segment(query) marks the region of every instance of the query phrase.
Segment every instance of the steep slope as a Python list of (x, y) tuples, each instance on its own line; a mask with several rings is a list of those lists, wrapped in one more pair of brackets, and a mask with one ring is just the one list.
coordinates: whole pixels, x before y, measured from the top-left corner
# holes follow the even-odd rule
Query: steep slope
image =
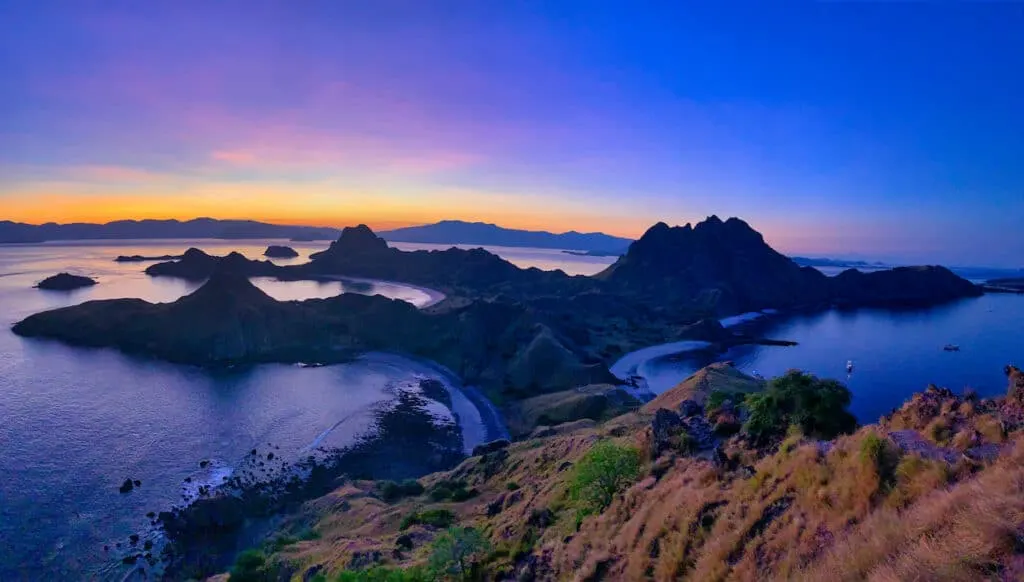
[[(1020, 580), (1024, 574), (1024, 554), (1019, 541), (1024, 514), (1024, 432), (1017, 398), (980, 400), (929, 387), (883, 421), (826, 442), (792, 434), (777, 445), (758, 449), (736, 436), (712, 458), (674, 447), (659, 453), (653, 445), (660, 413), (627, 414), (599, 426), (582, 425), (553, 436), (494, 447), (451, 470), (419, 479), (427, 493), (385, 500), (373, 481), (351, 481), (283, 523), (285, 528), (312, 527), (319, 539), (288, 543), (268, 556), (269, 568), (302, 578), (345, 571), (353, 574), (370, 566), (403, 569), (412, 580), (441, 580), (424, 569), (448, 523), (482, 532), (489, 544), (477, 557), (476, 573), (481, 580), (698, 580), (702, 581), (751, 580)], [(644, 458), (642, 473), (597, 515), (577, 514), (570, 486), (584, 457), (599, 441), (637, 448)], [(469, 499), (437, 499), (432, 491), (456, 483), (473, 492)], [(1008, 368), (1013, 395), (1022, 375), (1014, 368)], [(409, 516), (444, 517), (444, 524)]]
[(580, 251), (595, 251), (605, 253), (619, 253), (625, 250), (632, 240), (600, 233), (581, 233), (574, 231), (559, 233), (504, 228), (494, 224), (453, 220), (447, 220), (432, 224), (402, 228), (380, 232), (380, 236), (388, 241), (402, 242), (446, 244), (461, 244), (495, 246), (570, 249)]

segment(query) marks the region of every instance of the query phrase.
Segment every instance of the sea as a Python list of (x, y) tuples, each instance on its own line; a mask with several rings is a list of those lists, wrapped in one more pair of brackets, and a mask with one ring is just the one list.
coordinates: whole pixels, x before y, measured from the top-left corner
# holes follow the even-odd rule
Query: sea
[[(158, 543), (160, 535), (145, 514), (170, 509), (199, 482), (214, 482), (230, 474), (252, 448), (272, 448), (286, 458), (299, 458), (315, 446), (342, 447), (373, 431), (374, 411), (394, 400), (397, 390), (414, 390), (420, 379), (433, 376), (446, 384), (453, 399), (451, 418), (459, 420), (467, 450), (490, 436), (470, 388), (438, 366), (389, 354), (371, 354), (351, 363), (315, 368), (275, 365), (217, 372), (123, 355), (113, 350), (73, 348), (52, 341), (17, 338), (9, 326), (32, 313), (95, 299), (136, 297), (155, 302), (173, 301), (196, 287), (176, 279), (147, 277), (142, 271), (148, 263), (114, 263), (116, 255), (178, 255), (191, 245), (220, 256), (234, 250), (257, 259), (268, 244), (289, 244), (301, 256), (275, 263), (301, 263), (328, 243), (312, 242), (198, 240), (194, 241), (82, 241), (0, 246), (0, 475), (0, 580), (122, 580), (129, 568), (119, 563), (131, 532)], [(793, 347), (746, 346), (718, 356), (658, 351), (639, 366), (653, 392), (666, 390), (710, 360), (731, 359), (742, 369), (771, 377), (794, 367), (846, 382), (854, 394), (853, 410), (862, 422), (870, 422), (930, 383), (992, 395), (1005, 391), (1004, 364), (1024, 364), (1024, 295), (989, 295), (931, 309), (831, 311), (802, 315), (768, 314), (736, 323), (750, 333), (799, 342)], [(312, 283), (255, 279), (255, 283), (277, 299), (300, 299), (348, 293), (381, 294), (424, 306), (438, 299), (434, 291), (396, 282), (345, 280)], [(570, 255), (556, 249), (488, 248), (519, 266), (562, 270), (570, 274), (594, 274), (610, 264), (614, 258)], [(99, 285), (65, 294), (34, 289), (34, 283), (61, 270), (95, 277)], [(143, 482), (128, 495), (117, 490), (126, 477)], [(404, 250), (444, 248), (449, 245), (394, 244)], [(959, 344), (959, 352), (943, 351), (944, 344)], [(846, 361), (853, 360), (854, 373), (846, 374)]]

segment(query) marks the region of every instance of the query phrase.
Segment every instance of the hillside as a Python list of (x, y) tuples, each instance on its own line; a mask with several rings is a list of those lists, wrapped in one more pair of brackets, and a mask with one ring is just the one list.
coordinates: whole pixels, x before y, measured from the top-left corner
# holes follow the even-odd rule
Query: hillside
[[(827, 421), (841, 409), (819, 410), (788, 429), (784, 420), (776, 426), (778, 437), (758, 443), (751, 420), (709, 452), (696, 437), (706, 421), (722, 413), (715, 409), (692, 409), (685, 416), (666, 409), (627, 414), (598, 425), (584, 423), (502, 448), (500, 443), (468, 459), (453, 470), (421, 477), (419, 490), (385, 496), (382, 482), (350, 480), (323, 498), (305, 504), (260, 551), (258, 571), (308, 580), (384, 580), (440, 580), (438, 568), (451, 566), (450, 540), (462, 539), (464, 580), (701, 580), (882, 580), (1020, 580), (1024, 574), (1024, 556), (1019, 539), (1024, 514), (1024, 437), (1022, 431), (1024, 375), (1010, 367), (1008, 397), (983, 401), (930, 386), (880, 423), (833, 437), (814, 429), (808, 420)], [(636, 474), (629, 463), (604, 466), (627, 477), (603, 506), (581, 513), (584, 497), (574, 494), (598, 452), (636, 451)], [(469, 492), (454, 499), (445, 495), (454, 488)], [(832, 390), (827, 382), (818, 384), (818, 391)]]
[(504, 228), (494, 224), (453, 220), (446, 220), (432, 224), (402, 228), (379, 232), (380, 237), (392, 242), (401, 242), (472, 245), (564, 249), (580, 251), (594, 251), (602, 253), (622, 253), (633, 240), (597, 232), (589, 233), (581, 233), (574, 231), (559, 233)]

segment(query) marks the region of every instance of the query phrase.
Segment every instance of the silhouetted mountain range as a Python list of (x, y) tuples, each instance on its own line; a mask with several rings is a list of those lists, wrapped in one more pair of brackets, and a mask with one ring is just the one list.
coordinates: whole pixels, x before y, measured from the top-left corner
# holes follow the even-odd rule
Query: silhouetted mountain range
[(503, 228), (494, 224), (453, 220), (446, 220), (433, 224), (395, 229), (378, 233), (381, 238), (394, 242), (450, 244), (567, 249), (582, 251), (598, 251), (604, 253), (622, 253), (633, 240), (597, 232), (589, 233), (581, 233), (573, 231), (558, 234), (544, 231), (533, 231)]
[(58, 224), (52, 223), (37, 225), (0, 220), (0, 243), (25, 243), (61, 240), (172, 239), (272, 239), (333, 240), (339, 236), (339, 229), (300, 226), (278, 225), (248, 220), (220, 220), (208, 218), (198, 218), (186, 221), (170, 220), (122, 220), (103, 224), (83, 223)]

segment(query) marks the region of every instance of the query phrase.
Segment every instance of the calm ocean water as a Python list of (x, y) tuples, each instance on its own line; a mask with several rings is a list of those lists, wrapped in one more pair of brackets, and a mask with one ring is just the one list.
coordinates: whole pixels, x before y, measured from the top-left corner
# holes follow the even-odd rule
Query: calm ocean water
[[(141, 273), (147, 263), (113, 263), (116, 254), (179, 254), (189, 245), (179, 241), (113, 241), (0, 246), (0, 453), (0, 580), (41, 580), (119, 579), (118, 554), (102, 550), (148, 527), (147, 512), (165, 510), (180, 500), (182, 480), (199, 474), (198, 461), (208, 459), (229, 470), (253, 447), (274, 443), (285, 456), (296, 455), (320, 437), (325, 445), (344, 445), (371, 427), (373, 407), (392, 398), (394, 389), (438, 373), (426, 365), (387, 355), (373, 355), (351, 364), (309, 369), (269, 365), (234, 373), (217, 373), (124, 356), (114, 351), (70, 348), (53, 342), (19, 339), (8, 331), (11, 324), (34, 312), (98, 298), (138, 297), (151, 301), (171, 301), (195, 288), (174, 279), (153, 279)], [(931, 310), (895, 313), (882, 311), (834, 312), (752, 324), (767, 336), (800, 341), (794, 348), (745, 347), (725, 356), (767, 376), (795, 366), (845, 380), (845, 360), (854, 359), (857, 368), (849, 381), (857, 415), (867, 422), (931, 382), (957, 389), (970, 385), (987, 394), (1003, 391), (1002, 365), (1012, 361), (1024, 362), (1024, 296), (990, 296)], [(281, 282), (260, 280), (256, 283), (278, 299), (324, 297), (343, 292), (379, 293), (421, 304), (431, 299), (423, 290), (396, 284)], [(611, 258), (572, 256), (556, 250), (492, 248), (521, 267), (560, 268), (571, 274), (593, 274), (612, 262)], [(665, 389), (680, 380), (702, 362), (664, 358), (644, 364), (654, 389)], [(33, 290), (36, 281), (62, 270), (97, 277), (98, 286), (66, 294)], [(477, 411), (453, 385), (456, 410), (463, 422), (467, 445), (483, 438)], [(257, 259), (268, 241), (198, 241), (192, 244), (217, 255), (237, 250)], [(300, 262), (327, 243), (290, 243), (302, 256), (279, 263)], [(116, 489), (126, 476), (142, 480), (142, 487), (125, 496)], [(440, 248), (444, 245), (399, 244), (399, 249)], [(960, 343), (959, 353), (942, 352), (944, 343)]]
[[(823, 377), (836, 378), (846, 383), (853, 393), (852, 410), (862, 423), (874, 422), (915, 392), (923, 390), (929, 383), (959, 391), (969, 387), (985, 397), (1004, 394), (1007, 384), (1003, 369), (1006, 364), (1024, 365), (1024, 296), (993, 294), (928, 309), (906, 310), (863, 309), (854, 311), (830, 311), (808, 315), (780, 316), (753, 321), (737, 328), (758, 336), (800, 342), (796, 347), (742, 346), (715, 357), (663, 357), (646, 362), (640, 370), (654, 393), (661, 393), (710, 361), (733, 360), (740, 369), (772, 377), (794, 368), (802, 369)], [(961, 351), (947, 352), (942, 349), (947, 344), (958, 344)], [(853, 374), (846, 374), (846, 364), (849, 359), (855, 364)]]
[[(9, 331), (13, 323), (35, 312), (94, 299), (136, 297), (158, 302), (171, 301), (195, 289), (195, 285), (172, 279), (147, 277), (142, 271), (148, 263), (114, 263), (114, 256), (180, 254), (188, 245), (180, 241), (113, 242), (0, 246), (0, 424), (0, 552), (0, 580), (119, 580), (124, 571), (114, 544), (150, 527), (146, 512), (166, 510), (181, 500), (183, 479), (205, 477), (197, 463), (207, 459), (226, 472), (251, 449), (273, 443), (285, 459), (307, 454), (308, 445), (341, 446), (371, 429), (374, 409), (392, 400), (396, 388), (412, 389), (420, 377), (437, 377), (453, 388), (453, 406), (462, 422), (465, 444), (470, 447), (485, 439), (479, 412), (452, 382), (429, 365), (379, 353), (353, 363), (319, 368), (268, 365), (233, 373), (218, 373), (125, 356), (114, 351), (72, 348), (49, 341), (19, 339)], [(378, 293), (422, 305), (431, 295), (410, 286), (360, 282), (281, 282), (260, 279), (255, 282), (278, 300), (333, 296), (341, 292)], [(46, 292), (31, 287), (42, 278), (65, 270), (98, 278), (100, 285), (70, 293)], [(217, 255), (236, 250), (258, 259), (268, 241), (199, 241), (192, 244)], [(300, 262), (327, 244), (293, 244), (303, 257), (283, 262)], [(117, 486), (127, 477), (143, 481), (142, 487), (123, 496)]]

